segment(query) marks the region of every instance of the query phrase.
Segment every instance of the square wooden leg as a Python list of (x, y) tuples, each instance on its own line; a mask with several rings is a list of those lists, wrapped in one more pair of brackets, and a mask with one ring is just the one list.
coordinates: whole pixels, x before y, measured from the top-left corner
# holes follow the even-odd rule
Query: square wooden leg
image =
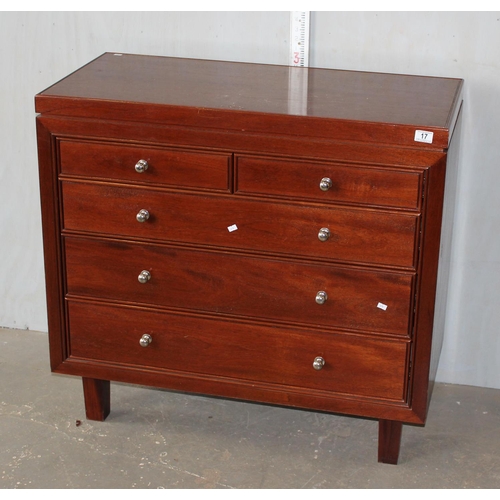
[(110, 412), (110, 381), (88, 378), (82, 378), (86, 413), (86, 418), (90, 420), (104, 421)]
[(387, 420), (379, 420), (379, 431), (378, 454), (378, 461), (382, 463), (392, 464), (396, 465), (398, 461), (402, 431), (402, 422)]

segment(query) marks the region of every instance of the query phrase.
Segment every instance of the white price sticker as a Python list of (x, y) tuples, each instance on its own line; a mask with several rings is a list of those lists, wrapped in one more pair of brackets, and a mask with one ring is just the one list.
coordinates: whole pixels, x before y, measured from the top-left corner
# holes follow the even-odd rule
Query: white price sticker
[(228, 231), (231, 232), (236, 231), (238, 228), (236, 224), (234, 224), (232, 225), (227, 227)]
[(432, 144), (433, 140), (433, 132), (420, 130), (416, 130), (415, 132), (414, 141)]
[(386, 311), (388, 306), (385, 304), (379, 302), (377, 305), (377, 307), (385, 311), (385, 309)]

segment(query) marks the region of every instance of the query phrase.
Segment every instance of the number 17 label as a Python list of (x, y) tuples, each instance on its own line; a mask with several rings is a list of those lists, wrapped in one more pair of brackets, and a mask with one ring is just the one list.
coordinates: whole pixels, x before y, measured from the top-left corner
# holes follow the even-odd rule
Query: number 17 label
[(433, 132), (426, 131), (420, 130), (416, 130), (415, 132), (414, 141), (419, 142), (430, 143), (430, 145), (433, 141)]

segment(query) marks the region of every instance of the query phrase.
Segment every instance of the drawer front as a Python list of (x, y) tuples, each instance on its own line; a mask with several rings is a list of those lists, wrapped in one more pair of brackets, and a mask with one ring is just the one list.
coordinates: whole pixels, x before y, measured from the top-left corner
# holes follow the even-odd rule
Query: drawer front
[[(61, 173), (65, 174), (138, 183), (173, 186), (183, 188), (198, 188), (225, 191), (230, 191), (230, 182), (231, 154), (225, 153), (214, 153), (173, 149), (138, 147), (119, 144), (100, 144), (85, 142), (61, 141), (59, 146)], [(138, 173), (135, 167), (139, 160), (147, 161), (147, 169)]]
[[(235, 379), (306, 389), (311, 389), (356, 396), (387, 399), (402, 402), (406, 396), (406, 372), (409, 343), (401, 341), (392, 341), (353, 335), (316, 333), (310, 331), (278, 329), (270, 327), (148, 311), (75, 302), (70, 301), (68, 306), (71, 337), (71, 356), (81, 358), (195, 374), (227, 377)], [(320, 370), (313, 369), (313, 362), (318, 356), (326, 361)], [(142, 347), (139, 342), (145, 333), (153, 339), (147, 347)]]
[[(333, 202), (338, 203), (349, 203), (411, 209), (420, 209), (422, 174), (415, 172), (324, 163), (312, 163), (296, 160), (283, 160), (238, 156), (235, 159), (236, 173), (236, 182), (235, 193), (242, 194), (267, 195), (311, 200), (323, 203)], [(323, 178), (325, 181), (320, 189), (320, 185)]]
[[(67, 289), (69, 295), (95, 297), (141, 304), (159, 306), (291, 323), (393, 334), (407, 337), (412, 303), (413, 274), (408, 273), (396, 273), (347, 268), (339, 266), (304, 264), (217, 252), (208, 252), (160, 246), (66, 237)], [(138, 278), (142, 271), (147, 271), (151, 277), (141, 284)], [(317, 300), (318, 292), (326, 292), (327, 298), (321, 305), (322, 293)]]
[[(416, 238), (419, 216), (375, 210), (331, 207), (326, 208), (294, 205), (282, 203), (263, 203), (230, 196), (193, 195), (120, 187), (111, 185), (73, 182), (63, 182), (64, 218), (64, 229), (93, 232), (200, 245), (208, 245), (253, 251), (309, 257), (339, 261), (407, 267), (414, 267), (416, 256)], [(144, 222), (138, 222), (136, 216), (142, 210), (148, 210), (149, 218)], [(322, 228), (329, 229), (330, 235), (326, 241), (320, 241), (318, 236)], [(234, 225), (238, 228), (233, 231), (228, 230)]]

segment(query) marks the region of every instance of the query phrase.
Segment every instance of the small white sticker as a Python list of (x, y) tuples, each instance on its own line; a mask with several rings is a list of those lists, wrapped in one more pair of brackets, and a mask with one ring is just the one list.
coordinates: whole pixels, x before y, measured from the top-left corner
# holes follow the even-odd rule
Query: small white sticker
[(385, 304), (379, 302), (377, 305), (377, 307), (385, 311), (386, 310), (388, 306)]
[(229, 232), (232, 232), (237, 230), (238, 228), (236, 224), (232, 224), (234, 225), (228, 226), (228, 228), (227, 228)]
[(416, 130), (415, 132), (414, 141), (418, 142), (422, 142), (431, 144), (433, 141), (433, 132), (420, 130)]

